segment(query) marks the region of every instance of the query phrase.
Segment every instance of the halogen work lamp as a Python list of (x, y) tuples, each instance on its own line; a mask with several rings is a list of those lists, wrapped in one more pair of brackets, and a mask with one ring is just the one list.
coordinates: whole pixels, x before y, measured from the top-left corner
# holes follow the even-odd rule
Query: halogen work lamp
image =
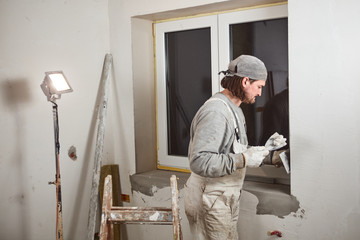
[(63, 230), (62, 211), (61, 188), (60, 166), (59, 162), (60, 148), (59, 135), (58, 112), (58, 106), (55, 101), (61, 98), (61, 94), (71, 92), (73, 91), (66, 78), (62, 71), (53, 71), (51, 72), (45, 72), (45, 77), (41, 85), (40, 85), (42, 90), (46, 96), (48, 101), (53, 102), (53, 116), (54, 128), (55, 150), (55, 160), (56, 168), (55, 181), (48, 183), (56, 185), (57, 212), (56, 217), (56, 240), (63, 240)]
[(41, 87), (44, 93), (47, 97), (48, 102), (49, 101), (54, 101), (61, 98), (61, 94), (71, 92), (73, 91), (66, 78), (62, 71), (53, 71), (49, 72), (45, 72), (45, 77), (43, 82), (41, 85)]

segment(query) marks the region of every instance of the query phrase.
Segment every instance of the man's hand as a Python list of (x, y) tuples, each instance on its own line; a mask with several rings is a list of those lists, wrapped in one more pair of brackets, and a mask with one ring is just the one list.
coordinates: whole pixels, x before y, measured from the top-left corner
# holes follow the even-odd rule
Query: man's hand
[(265, 144), (266, 149), (270, 150), (268, 151), (273, 151), (281, 148), (287, 145), (286, 141), (287, 139), (282, 136), (284, 135), (279, 135), (276, 131), (267, 141)]
[(259, 146), (255, 147), (251, 147), (242, 153), (245, 160), (245, 166), (254, 168), (255, 167), (259, 167), (264, 159), (269, 153), (269, 151), (263, 146)]

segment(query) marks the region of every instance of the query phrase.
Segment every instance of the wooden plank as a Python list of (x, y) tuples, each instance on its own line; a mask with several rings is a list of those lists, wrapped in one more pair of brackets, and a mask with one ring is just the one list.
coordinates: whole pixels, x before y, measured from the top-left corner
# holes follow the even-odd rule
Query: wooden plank
[(111, 175), (112, 177), (112, 192), (113, 206), (121, 206), (122, 204), (121, 200), (120, 187), (119, 164), (109, 164), (107, 165), (103, 165), (101, 168), (100, 176), (99, 191), (101, 206), (102, 204), (102, 198), (104, 191), (104, 184), (106, 176)]
[[(115, 164), (111, 164), (109, 165), (105, 165), (101, 167), (100, 179), (99, 192), (101, 205), (103, 205), (104, 184), (106, 176), (111, 175), (112, 179), (112, 206), (121, 206), (120, 185), (119, 169), (119, 165)], [(113, 228), (113, 239), (116, 240), (120, 240), (120, 225), (114, 225)]]
[(111, 207), (111, 215), (108, 220), (109, 222), (130, 223), (142, 223), (161, 224), (165, 224), (172, 225), (172, 220), (173, 218), (171, 209), (159, 208), (158, 209), (154, 208), (127, 208), (123, 207), (119, 208)]
[(92, 186), (91, 191), (89, 208), (88, 223), (87, 240), (93, 240), (95, 234), (96, 216), (98, 211), (99, 197), (99, 190), (100, 170), (102, 163), (102, 157), (104, 141), (105, 128), (107, 107), (108, 103), (108, 86), (110, 83), (111, 74), (112, 58), (112, 54), (106, 54), (104, 61), (103, 71), (101, 78), (101, 83), (102, 89), (101, 98), (99, 106), (98, 119), (98, 127), (96, 143), (95, 157), (93, 171)]
[(112, 204), (112, 179), (110, 174), (109, 176), (107, 176), (105, 180), (104, 187), (105, 189), (103, 198), (101, 219), (100, 228), (100, 239), (107, 240), (109, 239), (113, 239), (112, 232), (112, 224), (108, 224), (108, 215), (111, 210)]
[(179, 203), (178, 192), (177, 179), (175, 175), (172, 175), (170, 178), (170, 185), (171, 189), (172, 201), (173, 223), (174, 240), (180, 240), (182, 239), (182, 235), (180, 222), (179, 209)]

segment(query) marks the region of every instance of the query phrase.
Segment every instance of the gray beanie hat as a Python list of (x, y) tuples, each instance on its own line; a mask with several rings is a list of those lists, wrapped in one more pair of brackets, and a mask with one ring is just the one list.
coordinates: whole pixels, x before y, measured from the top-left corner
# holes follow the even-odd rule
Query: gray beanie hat
[(242, 77), (249, 77), (250, 79), (259, 80), (266, 80), (267, 78), (267, 70), (264, 63), (259, 59), (253, 56), (247, 55), (241, 55), (229, 63), (228, 70), (225, 72), (226, 76), (232, 76), (236, 75)]

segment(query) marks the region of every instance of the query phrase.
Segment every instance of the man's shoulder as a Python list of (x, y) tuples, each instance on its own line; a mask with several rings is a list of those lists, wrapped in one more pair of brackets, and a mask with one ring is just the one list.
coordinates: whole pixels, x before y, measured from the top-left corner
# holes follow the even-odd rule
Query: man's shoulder
[(198, 117), (202, 119), (205, 117), (208, 118), (223, 118), (227, 119), (231, 118), (231, 113), (223, 100), (215, 96), (214, 96), (207, 101), (203, 104), (203, 105), (199, 110), (197, 114)]
[(206, 111), (224, 112), (228, 111), (227, 110), (226, 101), (217, 95), (214, 95), (203, 104), (203, 110)]

